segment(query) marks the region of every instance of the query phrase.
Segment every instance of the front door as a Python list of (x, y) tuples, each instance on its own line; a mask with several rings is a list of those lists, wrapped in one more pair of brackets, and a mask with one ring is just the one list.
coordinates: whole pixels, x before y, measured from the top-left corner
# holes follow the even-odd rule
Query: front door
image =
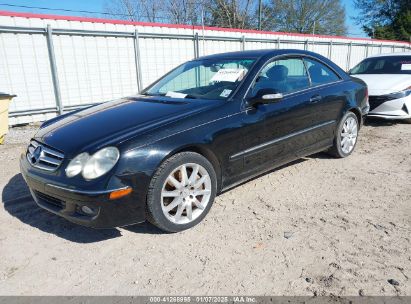
[(244, 122), (248, 127), (249, 131), (244, 139), (246, 148), (242, 154), (244, 158), (244, 174), (251, 175), (296, 158), (298, 151), (311, 144), (314, 139), (308, 135), (312, 122), (312, 113), (310, 109), (311, 104), (310, 100), (311, 96), (310, 81), (303, 60), (297, 57), (274, 60), (270, 62), (262, 69), (249, 93), (247, 98), (252, 98), (260, 89), (270, 89), (283, 94), (284, 98), (274, 103), (257, 105), (247, 111), (244, 115)]

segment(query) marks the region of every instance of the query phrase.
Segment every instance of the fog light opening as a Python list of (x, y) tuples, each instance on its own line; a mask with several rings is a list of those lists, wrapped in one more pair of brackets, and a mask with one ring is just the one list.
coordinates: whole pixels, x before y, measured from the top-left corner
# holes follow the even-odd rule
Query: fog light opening
[(87, 206), (82, 206), (81, 209), (82, 212), (88, 215), (94, 215), (95, 213), (95, 211), (89, 207)]
[(128, 195), (132, 192), (132, 188), (128, 187), (127, 188), (114, 191), (109, 194), (109, 199), (112, 200), (118, 199)]
[(407, 107), (405, 103), (404, 104), (402, 108), (402, 110), (408, 114), (409, 114), (408, 108)]

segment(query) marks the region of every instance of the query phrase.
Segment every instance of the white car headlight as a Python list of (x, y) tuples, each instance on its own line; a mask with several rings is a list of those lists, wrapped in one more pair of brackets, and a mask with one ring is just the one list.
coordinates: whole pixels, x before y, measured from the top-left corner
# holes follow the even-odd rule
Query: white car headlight
[(82, 153), (78, 155), (73, 159), (72, 159), (66, 169), (65, 169), (67, 178), (68, 177), (72, 177), (78, 175), (82, 170), (84, 166), (89, 159), (90, 157), (88, 153)]
[(109, 147), (101, 149), (97, 152), (87, 161), (82, 170), (82, 174), (85, 179), (94, 179), (103, 175), (113, 168), (117, 162), (119, 158), (120, 154), (117, 148), (113, 147)]
[(391, 100), (393, 99), (397, 99), (406, 97), (410, 95), (411, 95), (411, 87), (409, 87), (403, 90), (403, 91), (387, 94), (387, 98), (388, 96)]
[(81, 172), (84, 178), (88, 180), (97, 178), (105, 174), (112, 169), (117, 162), (120, 156), (119, 150), (114, 147), (107, 147), (98, 151), (91, 156), (86, 153), (82, 153), (75, 157), (69, 164), (66, 169), (66, 175), (69, 177), (73, 177)]

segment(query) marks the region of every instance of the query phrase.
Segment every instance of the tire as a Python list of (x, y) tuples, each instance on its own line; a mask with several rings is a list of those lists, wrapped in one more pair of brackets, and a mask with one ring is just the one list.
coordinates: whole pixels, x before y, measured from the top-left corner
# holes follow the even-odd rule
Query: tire
[[(338, 124), (334, 139), (333, 146), (328, 152), (331, 155), (337, 158), (344, 158), (350, 155), (354, 150), (357, 142), (358, 136), (359, 124), (357, 116), (352, 112), (347, 112), (342, 118)], [(353, 123), (352, 128), (348, 126), (351, 123)], [(345, 136), (347, 139), (343, 142)], [(346, 147), (349, 146), (349, 149)]]
[(408, 119), (404, 119), (403, 121), (408, 124), (411, 124), (411, 118), (406, 118)]
[[(209, 211), (215, 199), (217, 186), (217, 177), (213, 165), (204, 157), (198, 153), (190, 152), (183, 152), (172, 156), (163, 162), (154, 174), (150, 183), (147, 199), (147, 220), (162, 230), (168, 232), (179, 232), (190, 228), (200, 223)], [(194, 177), (193, 172), (198, 172)]]

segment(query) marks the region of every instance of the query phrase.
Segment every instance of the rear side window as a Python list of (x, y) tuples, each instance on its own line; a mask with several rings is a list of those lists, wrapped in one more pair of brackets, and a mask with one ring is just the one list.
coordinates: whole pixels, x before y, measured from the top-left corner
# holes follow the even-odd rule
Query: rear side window
[(276, 60), (267, 64), (260, 73), (253, 89), (253, 94), (255, 94), (261, 89), (272, 89), (276, 92), (286, 94), (305, 89), (309, 87), (309, 78), (302, 59), (298, 58), (288, 58), (286, 59)]
[(340, 78), (336, 73), (326, 66), (318, 61), (306, 58), (305, 60), (309, 74), (311, 78), (312, 85), (314, 86), (333, 82), (340, 80)]

